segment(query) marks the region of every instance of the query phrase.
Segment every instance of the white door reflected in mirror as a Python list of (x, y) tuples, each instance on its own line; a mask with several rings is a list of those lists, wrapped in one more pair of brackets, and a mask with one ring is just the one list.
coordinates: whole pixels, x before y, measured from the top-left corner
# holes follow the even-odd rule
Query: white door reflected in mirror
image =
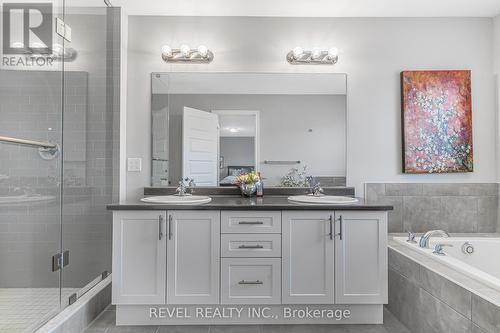
[(209, 112), (188, 107), (183, 107), (182, 132), (182, 151), (183, 157), (182, 174), (182, 178), (192, 178), (197, 186), (217, 186), (218, 177), (217, 173), (218, 159), (218, 142), (219, 138), (218, 119), (217, 115)]

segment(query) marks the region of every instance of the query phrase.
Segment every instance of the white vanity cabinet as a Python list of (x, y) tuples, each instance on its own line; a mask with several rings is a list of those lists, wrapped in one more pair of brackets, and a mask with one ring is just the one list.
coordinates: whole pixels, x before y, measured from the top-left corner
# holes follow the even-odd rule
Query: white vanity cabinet
[(334, 212), (326, 211), (282, 211), (282, 304), (334, 304), (334, 237), (329, 234), (333, 228), (333, 219)]
[(387, 288), (388, 271), (387, 252), (387, 212), (383, 211), (335, 211), (335, 232), (336, 236), (335, 243), (335, 304), (384, 304), (388, 303)]
[(220, 211), (199, 211), (181, 210), (179, 211), (168, 211), (167, 271), (167, 304), (219, 304), (220, 250)]
[(112, 304), (165, 304), (166, 272), (166, 245), (166, 212), (162, 211), (115, 211), (113, 215), (113, 256), (112, 269), (113, 273)]
[(387, 304), (387, 212), (383, 211), (283, 211), (282, 240), (282, 296), (284, 304)]
[[(387, 303), (387, 212), (374, 210), (309, 210), (192, 210), (156, 210), (116, 210), (113, 217), (113, 303), (125, 311), (134, 311), (132, 305), (150, 306), (155, 305), (183, 305), (238, 304), (242, 305), (263, 304), (278, 306), (299, 304), (363, 306), (358, 311), (365, 314), (372, 313), (376, 318), (380, 318), (382, 304)], [(369, 319), (378, 323), (380, 319)]]

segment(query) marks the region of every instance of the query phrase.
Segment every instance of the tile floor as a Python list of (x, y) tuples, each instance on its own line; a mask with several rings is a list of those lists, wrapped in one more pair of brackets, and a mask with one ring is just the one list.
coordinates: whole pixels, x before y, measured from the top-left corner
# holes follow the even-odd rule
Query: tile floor
[(384, 309), (385, 325), (267, 325), (237, 326), (138, 326), (115, 326), (115, 312), (113, 307), (108, 307), (83, 333), (410, 333), (410, 331), (398, 321), (391, 313)]
[[(0, 333), (13, 333), (30, 332), (42, 324), (54, 311), (58, 312), (60, 304), (60, 288), (0, 288)], [(77, 288), (64, 288), (62, 291), (63, 300), (67, 300), (70, 295), (80, 289)]]

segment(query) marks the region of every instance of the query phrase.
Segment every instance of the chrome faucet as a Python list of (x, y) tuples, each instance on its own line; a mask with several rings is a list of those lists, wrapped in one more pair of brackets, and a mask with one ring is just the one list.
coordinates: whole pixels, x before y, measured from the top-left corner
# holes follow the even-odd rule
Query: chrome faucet
[(419, 245), (419, 247), (424, 248), (428, 248), (429, 246), (429, 242), (431, 237), (436, 236), (445, 237), (445, 238), (449, 237), (449, 235), (446, 231), (440, 230), (431, 230), (427, 232), (420, 238)]
[(192, 195), (194, 188), (196, 185), (194, 181), (194, 179), (186, 177), (187, 178), (182, 179), (179, 181), (179, 185), (176, 190), (178, 196), (183, 196)]
[(324, 191), (319, 182), (318, 181), (311, 189), (311, 193), (312, 191), (313, 196), (322, 196)]
[(310, 194), (312, 194), (314, 196), (322, 196), (324, 191), (320, 184), (320, 182), (315, 183), (314, 177), (310, 176), (309, 175), (306, 179), (308, 186), (309, 184), (310, 190)]
[(446, 247), (454, 247), (452, 246), (454, 245), (450, 244), (439, 243), (435, 245), (434, 248), (433, 254), (434, 254), (441, 256), (445, 256), (446, 255), (443, 248)]

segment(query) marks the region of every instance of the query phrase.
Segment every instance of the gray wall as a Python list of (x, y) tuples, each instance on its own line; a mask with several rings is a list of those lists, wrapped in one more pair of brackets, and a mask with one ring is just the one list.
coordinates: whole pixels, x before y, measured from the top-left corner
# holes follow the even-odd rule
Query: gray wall
[[(170, 142), (169, 153), (170, 179), (174, 185), (181, 176), (182, 154), (182, 109), (186, 106), (208, 111), (215, 110), (260, 110), (260, 166), (262, 174), (266, 178), (267, 186), (276, 184), (285, 173), (295, 165), (277, 166), (263, 165), (262, 160), (301, 160), (303, 165), (307, 165), (309, 173), (315, 176), (345, 176), (345, 132), (346, 124), (345, 109), (346, 101), (345, 96), (336, 95), (208, 95), (172, 94), (170, 98), (169, 110), (170, 114)], [(316, 146), (321, 142), (321, 147), (317, 149), (310, 149)], [(312, 128), (312, 132), (307, 131)]]
[[(150, 72), (175, 71), (337, 72), (348, 72), (348, 139), (347, 184), (355, 186), (358, 195), (363, 196), (363, 183), (372, 181), (395, 182), (497, 182), (497, 124), (494, 99), (493, 54), (493, 26), (491, 18), (275, 18), (245, 17), (178, 17), (130, 16), (129, 23), (127, 145), (127, 157), (142, 157), (144, 165), (142, 173), (127, 173), (127, 197), (131, 199), (141, 196), (143, 187), (149, 185)], [(472, 69), (475, 172), (464, 174), (403, 175), (401, 171), (400, 71), (412, 69)], [(205, 44), (215, 52), (215, 60), (210, 64), (167, 64), (162, 61), (160, 55), (161, 45), (168, 44), (175, 46), (185, 43), (192, 45)], [(336, 66), (290, 66), (285, 59), (286, 53), (297, 44), (305, 48), (337, 46), (340, 50), (340, 60)]]
[(255, 166), (255, 142), (254, 137), (220, 137), (220, 154), (224, 159), (224, 168), (220, 170), (220, 178), (221, 180), (228, 175), (228, 170), (227, 166)]
[(469, 183), (444, 184), (422, 183), (367, 183), (366, 188), (366, 198), (369, 203), (380, 203), (394, 205), (394, 210), (389, 213), (389, 232), (424, 232), (434, 229), (442, 229), (449, 232), (461, 233), (482, 232), (490, 233), (496, 231), (499, 226), (498, 203), (499, 183), (479, 183), (475, 184)]

